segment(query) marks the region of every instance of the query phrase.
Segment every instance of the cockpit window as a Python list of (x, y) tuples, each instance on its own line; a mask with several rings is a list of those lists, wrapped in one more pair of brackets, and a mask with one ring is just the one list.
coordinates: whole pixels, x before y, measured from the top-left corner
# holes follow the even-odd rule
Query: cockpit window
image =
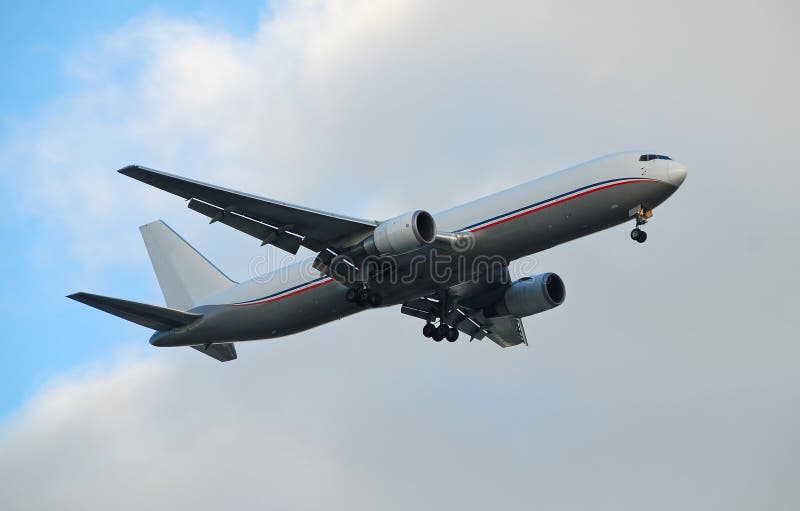
[(671, 158), (667, 156), (663, 155), (649, 154), (645, 155), (641, 155), (639, 161), (648, 161), (657, 159), (670, 160), (671, 160)]

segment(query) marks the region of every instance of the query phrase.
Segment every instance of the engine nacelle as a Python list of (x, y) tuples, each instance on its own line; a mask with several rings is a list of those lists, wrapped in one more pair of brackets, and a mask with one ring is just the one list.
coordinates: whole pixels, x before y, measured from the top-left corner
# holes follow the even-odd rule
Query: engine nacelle
[(516, 317), (524, 317), (536, 314), (553, 308), (560, 305), (564, 302), (566, 294), (564, 283), (556, 273), (544, 273), (531, 277), (525, 277), (513, 283), (506, 291), (503, 297), (495, 307), (495, 315), (512, 315)]
[(436, 236), (436, 227), (435, 222), (431, 214), (422, 210), (416, 210), (399, 216), (381, 223), (376, 227), (373, 234), (362, 243), (366, 252), (370, 254), (391, 255), (400, 254), (414, 250), (433, 242)]

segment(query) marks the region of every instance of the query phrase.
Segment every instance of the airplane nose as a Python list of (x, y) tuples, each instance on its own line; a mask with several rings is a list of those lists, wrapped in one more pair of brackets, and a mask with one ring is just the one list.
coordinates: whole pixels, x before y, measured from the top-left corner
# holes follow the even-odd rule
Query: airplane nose
[(687, 171), (685, 166), (679, 163), (672, 161), (674, 162), (670, 162), (670, 167), (668, 173), (668, 181), (676, 187), (679, 187), (685, 180), (687, 175)]

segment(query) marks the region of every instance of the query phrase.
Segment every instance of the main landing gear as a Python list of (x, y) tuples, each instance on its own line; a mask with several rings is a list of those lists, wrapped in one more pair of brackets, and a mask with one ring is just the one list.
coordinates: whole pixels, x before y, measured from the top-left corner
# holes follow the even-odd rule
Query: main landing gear
[(424, 337), (431, 338), (438, 343), (444, 339), (445, 339), (449, 342), (455, 342), (458, 338), (459, 334), (459, 330), (442, 322), (438, 327), (434, 323), (428, 322), (423, 328), (422, 332)]
[(646, 224), (648, 220), (653, 216), (652, 210), (644, 208), (641, 208), (635, 215), (636, 223), (636, 227), (631, 231), (630, 235), (631, 239), (639, 243), (644, 243), (647, 238), (647, 233), (639, 228), (640, 226)]
[(382, 303), (382, 296), (378, 293), (370, 290), (365, 286), (358, 288), (349, 288), (346, 294), (346, 299), (348, 302), (355, 303), (361, 307), (368, 305), (372, 307), (379, 307)]
[[(459, 330), (455, 327), (447, 324), (446, 319), (448, 315), (448, 297), (446, 293), (441, 293), (439, 301), (439, 307), (432, 309), (425, 325), (422, 330), (423, 337), (430, 338), (437, 342), (439, 342), (445, 339), (449, 342), (455, 342), (459, 336)], [(438, 318), (439, 326), (435, 324)]]

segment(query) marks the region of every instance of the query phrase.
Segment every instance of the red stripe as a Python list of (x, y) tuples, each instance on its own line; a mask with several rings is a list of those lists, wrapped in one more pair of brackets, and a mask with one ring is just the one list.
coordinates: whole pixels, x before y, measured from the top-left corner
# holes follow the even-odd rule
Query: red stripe
[(300, 293), (305, 291), (310, 290), (329, 283), (334, 282), (331, 278), (328, 280), (322, 281), (311, 286), (305, 288), (299, 289), (288, 294), (280, 296), (266, 300), (248, 303), (233, 304), (231, 305), (238, 306), (245, 306), (268, 303), (283, 299)]
[[(564, 198), (549, 204), (546, 204), (536, 208), (516, 214), (516, 215), (470, 230), (469, 232), (477, 232), (536, 212), (589, 194), (598, 191), (626, 184), (657, 181), (652, 179), (638, 179), (636, 180), (612, 183), (598, 188), (587, 190), (576, 195)], [(335, 281), (333, 279), (329, 279), (305, 288), (299, 289), (288, 294), (266, 300), (248, 303), (231, 304), (235, 306), (247, 306), (268, 303), (276, 301), (316, 288)]]
[(476, 232), (516, 219), (538, 211), (575, 199), (589, 194), (598, 191), (626, 184), (645, 182), (651, 182), (656, 181), (651, 179), (636, 179), (638, 180), (612, 183), (595, 189), (587, 190), (576, 195), (564, 198), (549, 204), (546, 204), (530, 210), (522, 212), (510, 217), (496, 221), (492, 223), (470, 230), (470, 232)]

